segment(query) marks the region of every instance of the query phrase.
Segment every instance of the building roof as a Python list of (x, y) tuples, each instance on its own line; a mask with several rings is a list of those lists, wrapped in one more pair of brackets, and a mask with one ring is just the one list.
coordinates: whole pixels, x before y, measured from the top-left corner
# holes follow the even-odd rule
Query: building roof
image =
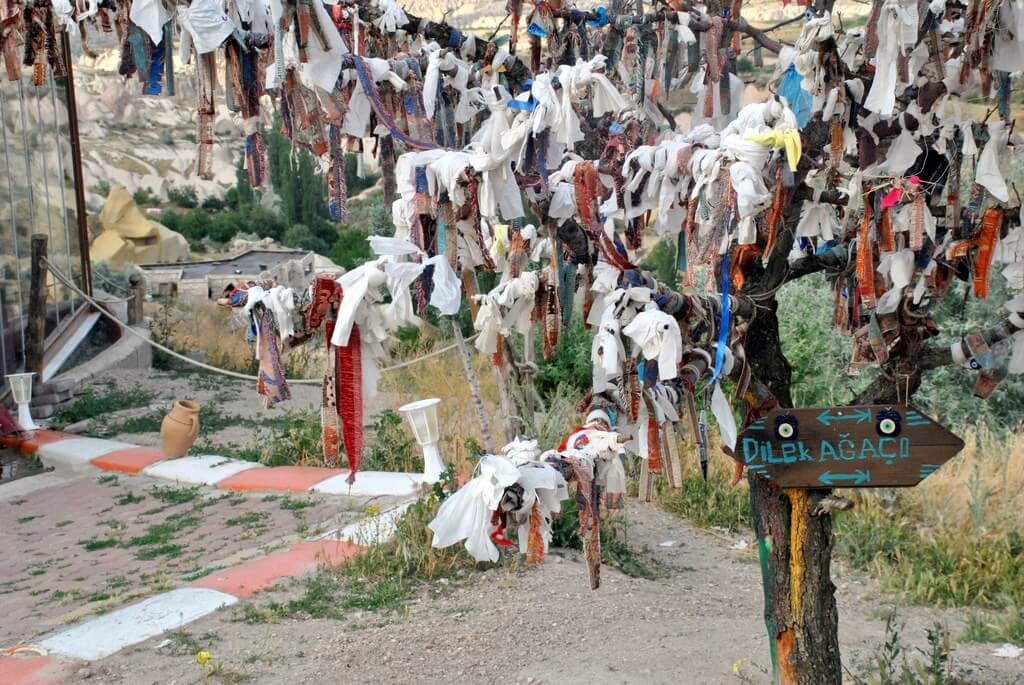
[(284, 262), (303, 258), (312, 253), (304, 250), (266, 250), (252, 249), (230, 258), (224, 259), (172, 264), (139, 264), (141, 269), (146, 270), (164, 269), (172, 267), (182, 268), (181, 279), (201, 278), (212, 275), (257, 274), (262, 270), (271, 269)]

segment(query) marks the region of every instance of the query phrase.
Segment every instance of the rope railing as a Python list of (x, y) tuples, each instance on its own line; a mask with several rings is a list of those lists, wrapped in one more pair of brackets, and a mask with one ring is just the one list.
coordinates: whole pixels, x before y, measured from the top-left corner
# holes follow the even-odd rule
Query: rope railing
[[(107, 310), (102, 302), (97, 301), (79, 288), (73, 281), (46, 259), (44, 257), (44, 263), (57, 280), (83, 298), (123, 330), (139, 338), (147, 344), (181, 361), (213, 373), (248, 381), (258, 381), (259, 377), (217, 367), (184, 355), (144, 335), (133, 327), (122, 321)], [(457, 342), (422, 356), (379, 369), (381, 373), (402, 369), (451, 351), (459, 347)], [(287, 379), (292, 384), (319, 385), (323, 383), (323, 377), (306, 379)], [(465, 340), (473, 340), (479, 334), (475, 334)]]

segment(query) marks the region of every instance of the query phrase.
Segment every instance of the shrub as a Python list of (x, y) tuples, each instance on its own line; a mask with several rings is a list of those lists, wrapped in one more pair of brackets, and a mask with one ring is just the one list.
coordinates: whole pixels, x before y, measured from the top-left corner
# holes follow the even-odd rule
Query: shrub
[(421, 453), (410, 433), (406, 428), (402, 417), (392, 410), (387, 409), (376, 418), (372, 428), (373, 436), (368, 445), (360, 468), (366, 470), (409, 472), (423, 472), (423, 462)]
[(198, 195), (196, 189), (192, 186), (184, 186), (180, 188), (174, 187), (169, 188), (167, 192), (168, 200), (180, 207), (188, 209), (193, 209), (199, 206)]
[[(543, 360), (542, 355), (537, 354), (539, 371), (535, 383), (538, 391), (542, 397), (547, 397), (555, 392), (561, 384), (567, 384), (582, 392), (591, 387), (592, 381), (591, 348), (593, 334), (584, 328), (581, 319), (574, 319), (569, 326), (563, 328), (559, 341), (550, 360)], [(538, 346), (542, 343), (537, 335)]]
[(151, 188), (141, 188), (133, 193), (132, 197), (134, 202), (141, 207), (142, 206), (152, 206), (159, 203), (159, 199), (152, 192)]
[(213, 196), (204, 199), (201, 205), (202, 208), (209, 211), (218, 212), (223, 211), (227, 206), (226, 200)]
[(677, 254), (677, 247), (675, 241), (665, 238), (658, 243), (640, 265), (645, 269), (652, 272), (658, 281), (675, 289), (678, 285)]

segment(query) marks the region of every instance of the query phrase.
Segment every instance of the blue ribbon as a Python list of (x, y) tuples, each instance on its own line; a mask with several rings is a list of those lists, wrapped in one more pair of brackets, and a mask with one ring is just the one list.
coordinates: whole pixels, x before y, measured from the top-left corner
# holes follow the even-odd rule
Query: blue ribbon
[(830, 240), (825, 242), (818, 247), (815, 252), (816, 255), (820, 255), (826, 252), (836, 245), (836, 240)]
[(525, 102), (517, 99), (513, 99), (508, 102), (508, 108), (513, 109), (531, 112), (536, 108), (537, 104), (531, 96), (530, 101)]
[(730, 324), (729, 274), (729, 250), (723, 255), (722, 266), (722, 311), (719, 326), (719, 331), (714, 370), (710, 383), (712, 385), (716, 382), (724, 365), (725, 353), (728, 343)]
[(586, 23), (591, 27), (600, 28), (606, 26), (609, 22), (608, 13), (606, 7), (599, 7), (594, 11), (599, 17), (595, 20), (590, 20)]

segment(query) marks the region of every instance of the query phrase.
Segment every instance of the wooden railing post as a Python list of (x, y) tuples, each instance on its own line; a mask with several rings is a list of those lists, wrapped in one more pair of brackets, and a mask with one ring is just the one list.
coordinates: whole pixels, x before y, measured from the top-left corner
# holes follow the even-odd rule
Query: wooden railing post
[(31, 239), (31, 271), (29, 297), (28, 318), (25, 339), (25, 347), (26, 371), (35, 373), (41, 383), (44, 360), (47, 290), (47, 253), (48, 237), (41, 234), (34, 234)]
[(132, 296), (128, 304), (128, 325), (137, 325), (143, 322), (144, 318), (144, 312), (143, 308), (145, 291), (143, 284), (143, 280), (139, 274), (132, 274), (129, 278), (129, 282), (131, 286)]

